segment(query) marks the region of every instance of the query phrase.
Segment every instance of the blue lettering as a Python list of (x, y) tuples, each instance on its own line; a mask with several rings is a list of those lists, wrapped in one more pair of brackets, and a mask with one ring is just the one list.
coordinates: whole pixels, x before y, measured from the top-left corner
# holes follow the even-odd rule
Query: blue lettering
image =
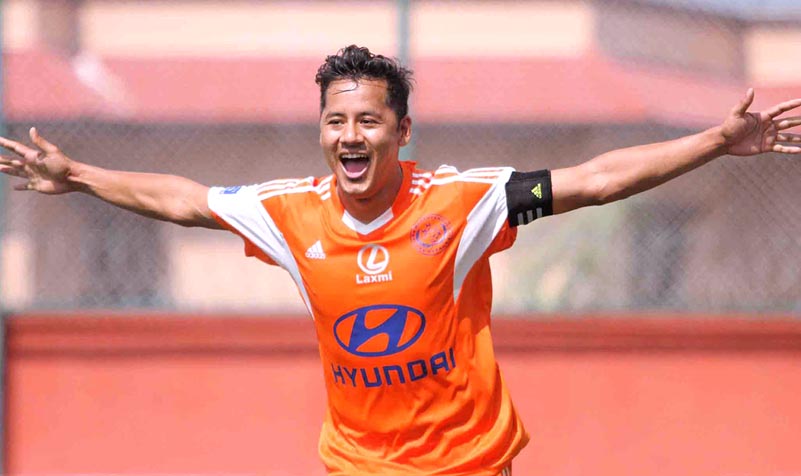
[[(423, 378), (428, 375), (428, 370), (425, 361), (421, 360), (416, 360), (407, 363), (407, 368), (411, 381), (415, 381)], [(421, 368), (420, 373), (416, 375), (414, 368), (416, 364)]]
[(382, 382), (380, 373), (378, 368), (375, 367), (373, 368), (376, 379), (374, 382), (370, 382), (367, 377), (367, 373), (364, 368), (360, 369), (366, 387), (376, 387), (381, 386)]
[(446, 373), (450, 370), (445, 352), (440, 352), (440, 353), (433, 355), (430, 360), (432, 375), (436, 375), (439, 369), (444, 369)]
[(347, 376), (351, 379), (352, 384), (355, 388), (356, 384), (355, 379), (357, 370), (353, 368), (352, 372), (346, 367), (344, 367), (344, 370)]
[(332, 365), (331, 363), (332, 371), (334, 376), (334, 380), (335, 384), (339, 379), (343, 379), (342, 380), (343, 385), (345, 383), (345, 379), (342, 372), (341, 366), (337, 365), (337, 369), (335, 371), (333, 363)]
[[(447, 373), (456, 368), (455, 351), (453, 347), (444, 351), (434, 354), (427, 360), (415, 360), (400, 364), (387, 365), (380, 367), (358, 368), (350, 368), (346, 366), (331, 364), (334, 384), (350, 385), (355, 388), (359, 386), (370, 388), (400, 384), (404, 384), (442, 373)], [(360, 373), (361, 379), (357, 378)]]
[(407, 383), (401, 367), (397, 365), (391, 365), (389, 366), (384, 366), (383, 369), (385, 381), (386, 381), (388, 386), (393, 384), (392, 380), (390, 376), (390, 371), (396, 371), (399, 383), (403, 384)]

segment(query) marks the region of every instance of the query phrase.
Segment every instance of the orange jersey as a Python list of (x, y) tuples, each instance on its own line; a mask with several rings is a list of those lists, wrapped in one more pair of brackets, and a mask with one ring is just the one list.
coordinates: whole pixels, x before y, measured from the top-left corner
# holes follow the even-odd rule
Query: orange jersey
[(349, 216), (338, 199), (334, 177), (278, 180), (247, 187), (211, 188), (208, 205), (223, 225), (245, 238), (246, 254), (285, 268), (293, 278), (315, 323), (328, 397), (328, 408), (320, 439), (319, 454), (331, 475), (427, 474), (497, 476), (529, 439), (515, 410), (496, 363), (490, 334), (491, 284), (488, 256), (512, 245), (517, 231), (508, 225), (505, 185), (513, 170), (509, 168), (483, 168), (460, 172), (446, 165), (434, 171), (417, 170), (414, 163), (402, 161), (403, 185), (392, 207), (368, 225)]

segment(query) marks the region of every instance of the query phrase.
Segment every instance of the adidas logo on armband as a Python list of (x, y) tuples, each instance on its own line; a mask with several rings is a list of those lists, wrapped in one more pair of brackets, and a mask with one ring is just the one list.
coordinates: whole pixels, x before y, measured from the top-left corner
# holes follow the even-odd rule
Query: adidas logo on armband
[(322, 260), (326, 258), (326, 255), (322, 247), (321, 241), (318, 240), (311, 246), (305, 251), (305, 256), (310, 259), (315, 259)]

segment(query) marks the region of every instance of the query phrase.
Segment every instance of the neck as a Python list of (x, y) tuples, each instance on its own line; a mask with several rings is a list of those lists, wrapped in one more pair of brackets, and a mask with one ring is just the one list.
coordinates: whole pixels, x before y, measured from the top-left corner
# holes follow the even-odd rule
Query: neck
[(337, 187), (337, 193), (342, 204), (346, 211), (355, 219), (363, 223), (370, 223), (386, 211), (391, 208), (400, 190), (403, 180), (403, 174), (402, 169), (399, 163), (395, 173), (387, 185), (371, 196), (362, 198), (356, 197), (342, 193), (341, 188)]

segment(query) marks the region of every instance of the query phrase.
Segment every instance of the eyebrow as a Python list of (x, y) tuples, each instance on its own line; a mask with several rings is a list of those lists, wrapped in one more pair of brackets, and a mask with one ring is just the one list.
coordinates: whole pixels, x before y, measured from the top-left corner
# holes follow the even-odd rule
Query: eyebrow
[[(370, 110), (365, 110), (367, 111), (362, 111), (356, 114), (356, 117), (368, 116), (372, 116), (380, 118), (384, 117), (376, 111)], [(342, 112), (336, 111), (331, 111), (326, 114), (322, 117), (327, 118), (335, 116), (346, 116), (346, 114)]]

